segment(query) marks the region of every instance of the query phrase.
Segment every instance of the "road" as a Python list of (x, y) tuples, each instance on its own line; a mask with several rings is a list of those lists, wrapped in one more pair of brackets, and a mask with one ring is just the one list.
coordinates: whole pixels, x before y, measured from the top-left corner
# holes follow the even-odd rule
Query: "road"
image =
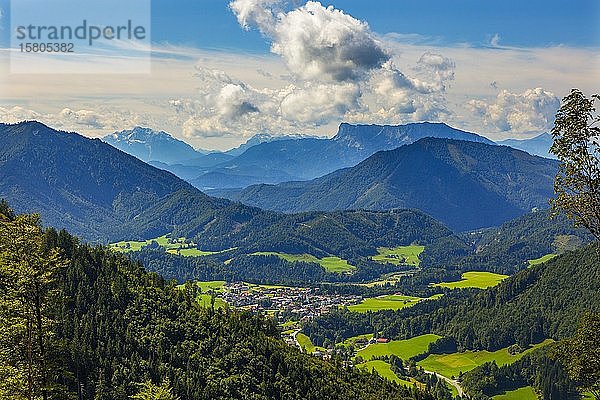
[(297, 339), (297, 334), (300, 333), (301, 329), (297, 329), (293, 332), (292, 336), (294, 340), (297, 347), (303, 352), (303, 350)]
[(423, 370), (426, 374), (434, 375), (440, 379), (442, 379), (454, 387), (457, 391), (459, 396), (463, 397), (465, 393), (458, 382), (459, 381), (453, 380), (433, 371)]

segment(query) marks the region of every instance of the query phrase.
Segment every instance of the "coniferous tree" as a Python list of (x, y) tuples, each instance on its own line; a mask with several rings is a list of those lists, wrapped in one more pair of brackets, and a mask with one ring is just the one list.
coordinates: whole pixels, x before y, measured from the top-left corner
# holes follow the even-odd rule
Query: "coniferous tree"
[(64, 391), (50, 376), (60, 374), (56, 358), (59, 353), (60, 344), (54, 340), (54, 330), (59, 300), (57, 284), (58, 273), (65, 265), (56, 248), (48, 248), (43, 236), (38, 215), (24, 215), (14, 216), (3, 207), (5, 212), (0, 211), (5, 218), (0, 223), (0, 313), (0, 329), (4, 332), (0, 352), (2, 359), (2, 372), (9, 386), (0, 385), (0, 393), (10, 393), (14, 398), (43, 399), (59, 398)]

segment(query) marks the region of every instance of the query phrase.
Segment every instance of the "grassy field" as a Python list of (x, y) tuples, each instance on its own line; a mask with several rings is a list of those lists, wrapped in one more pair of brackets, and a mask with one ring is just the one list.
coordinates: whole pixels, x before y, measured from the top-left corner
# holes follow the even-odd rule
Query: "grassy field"
[(186, 246), (185, 242), (185, 238), (180, 238), (176, 240), (176, 243), (170, 243), (169, 235), (163, 235), (163, 236), (143, 241), (124, 241), (108, 244), (113, 250), (125, 253), (132, 251), (139, 251), (143, 247), (149, 245), (155, 240), (158, 244), (166, 249), (176, 248)]
[(333, 256), (325, 257), (320, 259), (310, 254), (292, 254), (273, 252), (256, 252), (249, 255), (258, 256), (262, 255), (265, 256), (271, 255), (279, 257), (289, 262), (299, 262), (316, 263), (320, 265), (329, 272), (336, 273), (344, 273), (353, 272), (357, 268), (354, 266), (349, 264), (346, 260)]
[(236, 249), (232, 248), (219, 251), (208, 251), (200, 250), (194, 247), (195, 248), (175, 248), (167, 249), (166, 251), (171, 254), (178, 255), (186, 257), (196, 257), (207, 256), (216, 254), (220, 254)]
[(297, 340), (300, 345), (300, 346), (306, 353), (310, 354), (317, 350), (324, 351), (326, 350), (322, 347), (314, 346), (312, 343), (309, 337), (304, 334), (300, 333), (298, 333), (296, 337)]
[(357, 356), (361, 356), (363, 359), (368, 361), (375, 357), (394, 355), (398, 356), (403, 360), (407, 360), (412, 357), (425, 352), (428, 348), (429, 344), (436, 341), (440, 336), (432, 334), (427, 334), (404, 340), (395, 340), (388, 343), (382, 343), (370, 345), (364, 349), (357, 352)]
[(401, 379), (391, 370), (391, 365), (381, 360), (368, 361), (368, 362), (357, 365), (357, 368), (371, 372), (375, 371), (382, 377), (389, 380), (400, 384), (408, 387), (412, 387), (413, 383), (407, 380)]
[(398, 295), (390, 295), (364, 299), (361, 303), (349, 306), (347, 307), (350, 311), (362, 313), (370, 311), (389, 310), (396, 310), (412, 306), (421, 301), (431, 299), (439, 298), (442, 295), (435, 295), (427, 299), (418, 297)]
[(414, 271), (405, 271), (401, 272), (387, 274), (374, 281), (365, 283), (358, 283), (357, 285), (361, 286), (370, 287), (390, 285), (394, 285), (400, 281), (403, 277), (414, 274)]
[(503, 280), (509, 276), (487, 272), (471, 271), (462, 274), (462, 278), (460, 281), (452, 282), (444, 282), (433, 285), (436, 286), (444, 287), (452, 289), (463, 288), (477, 288), (484, 289), (498, 285)]
[(528, 260), (529, 267), (530, 266), (532, 266), (540, 264), (550, 260), (558, 255), (556, 254), (550, 253), (552, 254), (547, 254), (539, 258), (535, 259)]
[(347, 347), (352, 346), (356, 347), (356, 341), (360, 339), (370, 340), (373, 336), (373, 334), (362, 334), (364, 335), (359, 335), (348, 338), (345, 341), (340, 344)]
[(518, 360), (526, 354), (534, 350), (551, 342), (549, 339), (528, 349), (521, 353), (511, 355), (506, 348), (494, 352), (482, 351), (469, 351), (461, 353), (443, 354), (439, 355), (435, 354), (430, 355), (425, 359), (417, 363), (420, 366), (427, 370), (436, 372), (447, 377), (458, 376), (460, 372), (466, 372), (474, 368), (487, 362), (495, 361), (499, 366), (510, 364)]
[(225, 281), (204, 281), (200, 282), (196, 282), (197, 286), (199, 286), (203, 293), (204, 292), (213, 291), (218, 292), (222, 291), (224, 284), (225, 286)]
[[(211, 303), (211, 295), (209, 294), (200, 294), (197, 299), (199, 304), (204, 307), (210, 307)], [(224, 308), (227, 304), (227, 303), (221, 299), (217, 297), (215, 299), (215, 309)]]
[(154, 240), (160, 246), (164, 248), (166, 252), (176, 255), (180, 255), (186, 257), (197, 257), (223, 253), (232, 250), (235, 248), (218, 251), (205, 251), (197, 249), (195, 243), (191, 242), (186, 243), (186, 238), (183, 237), (173, 240), (167, 234), (162, 236), (144, 241), (123, 241), (109, 244), (110, 248), (118, 252), (127, 253), (133, 251), (139, 251), (143, 247), (150, 245)]
[(508, 391), (503, 394), (494, 396), (491, 398), (494, 400), (537, 400), (537, 396), (534, 391), (532, 387), (529, 386), (521, 388), (512, 391)]
[(400, 246), (392, 248), (382, 247), (376, 248), (379, 254), (372, 257), (373, 260), (382, 263), (390, 263), (396, 265), (404, 264), (418, 267), (420, 263), (419, 255), (424, 251), (425, 246), (412, 245), (410, 246)]

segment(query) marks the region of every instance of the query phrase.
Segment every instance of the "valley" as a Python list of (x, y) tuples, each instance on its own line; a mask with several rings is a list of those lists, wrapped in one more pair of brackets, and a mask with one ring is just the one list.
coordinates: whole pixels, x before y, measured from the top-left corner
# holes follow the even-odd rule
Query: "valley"
[(487, 1), (235, 0), (209, 1), (122, 0), (48, 1), (0, 0), (0, 243), (0, 400), (600, 400), (600, 95), (596, 89), (600, 76), (600, 0)]
[[(104, 257), (143, 266), (156, 279), (166, 279), (183, 299), (210, 314), (269, 321), (271, 333), (286, 345), (282, 352), (300, 351), (309, 358), (304, 361), (340, 365), (398, 388), (427, 390), (433, 387), (445, 397), (482, 391), (475, 383), (479, 374), (498, 376), (507, 368), (516, 368), (520, 383), (486, 391), (493, 399), (523, 396), (546, 389), (534, 378), (545, 372), (527, 370), (526, 364), (547, 365), (549, 349), (572, 333), (584, 310), (599, 309), (598, 282), (593, 278), (598, 267), (589, 256), (590, 235), (563, 218), (549, 219), (549, 213), (519, 185), (529, 185), (523, 174), (535, 173), (539, 184), (536, 196), (543, 198), (556, 164), (481, 141), (463, 142), (452, 139), (421, 139), (394, 150), (378, 152), (354, 166), (308, 182), (283, 183), (277, 186), (295, 191), (286, 197), (303, 200), (303, 185), (324, 184), (315, 191), (337, 193), (332, 181), (341, 188), (360, 188), (355, 180), (346, 181), (342, 176), (380, 176), (380, 171), (389, 171), (388, 183), (399, 175), (404, 185), (417, 180), (426, 188), (435, 187), (423, 176), (408, 176), (405, 172), (423, 167), (428, 178), (443, 169), (437, 178), (457, 182), (454, 174), (473, 174), (460, 190), (471, 191), (477, 199), (490, 199), (487, 209), (506, 204), (493, 212), (493, 218), (463, 204), (459, 213), (448, 219), (449, 211), (438, 219), (426, 201), (415, 199), (416, 203), (386, 202), (386, 197), (400, 199), (399, 191), (372, 198), (375, 210), (363, 203), (343, 203), (321, 210), (265, 210), (235, 201), (208, 196), (182, 180), (98, 142), (53, 130), (36, 122), (4, 127), (5, 158), (11, 178), (0, 185), (0, 193), (16, 203), (19, 211), (40, 210), (44, 222), (81, 233), (83, 242), (106, 244)], [(81, 148), (83, 169), (71, 163), (85, 179), (66, 181), (59, 170), (46, 170), (39, 185), (30, 185), (23, 176), (33, 171), (17, 169), (17, 160), (54, 157), (54, 148)], [(499, 161), (510, 164), (506, 171), (515, 185), (508, 192), (500, 187), (508, 183), (491, 171)], [(427, 195), (442, 201), (463, 202), (448, 189), (438, 187)], [(102, 189), (103, 180), (92, 180), (98, 167), (123, 184)], [(28, 204), (27, 196), (50, 198), (51, 202)], [(18, 145), (16, 138), (28, 138), (35, 151)], [(64, 191), (54, 191), (49, 182), (63, 182)], [(129, 169), (104, 160), (121, 159)], [(285, 140), (269, 141), (270, 146), (284, 146)], [(563, 371), (561, 389), (570, 390)], [(405, 185), (406, 192), (417, 193), (417, 189)], [(527, 169), (515, 168), (526, 159)], [(479, 222), (463, 213), (478, 214)], [(557, 310), (554, 304), (569, 305)], [(418, 209), (404, 208), (418, 204)]]

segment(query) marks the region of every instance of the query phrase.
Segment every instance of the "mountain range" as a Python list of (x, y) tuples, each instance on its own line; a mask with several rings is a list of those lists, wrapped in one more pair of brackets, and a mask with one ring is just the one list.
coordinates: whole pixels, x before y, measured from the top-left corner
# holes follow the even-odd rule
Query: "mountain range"
[(293, 253), (308, 253), (318, 256), (349, 251), (366, 254), (375, 252), (375, 247), (408, 244), (414, 241), (427, 242), (452, 234), (447, 228), (430, 217), (418, 211), (348, 211), (332, 213), (317, 212), (288, 215), (247, 206), (227, 200), (210, 197), (174, 175), (151, 166), (97, 139), (89, 139), (74, 133), (57, 131), (37, 122), (26, 122), (13, 125), (0, 125), (0, 198), (5, 198), (19, 212), (40, 212), (45, 224), (74, 231), (87, 240), (103, 242), (138, 239), (149, 239), (169, 233), (194, 239), (206, 249), (220, 250), (237, 247), (255, 251), (285, 251)]
[(231, 160), (215, 166), (205, 173), (189, 181), (202, 190), (220, 188), (241, 188), (260, 183), (277, 183), (295, 180), (310, 180), (345, 167), (353, 166), (380, 150), (390, 150), (426, 137), (451, 138), (492, 144), (494, 143), (479, 135), (459, 130), (442, 123), (429, 123), (428, 122), (394, 126), (341, 124), (336, 135), (332, 139), (312, 138), (289, 139), (265, 142), (249, 148), (243, 153)]
[(555, 159), (557, 157), (549, 152), (553, 142), (552, 134), (547, 133), (543, 133), (530, 139), (508, 139), (495, 142), (500, 145), (508, 146), (525, 151), (532, 155)]
[(277, 136), (266, 134), (257, 134), (238, 147), (224, 152), (215, 152), (197, 151), (187, 144), (163, 132), (157, 132), (150, 129), (137, 127), (133, 129), (114, 133), (103, 138), (105, 142), (158, 168), (171, 172), (202, 190), (230, 188), (241, 188), (260, 183), (278, 183), (287, 181), (312, 179), (345, 167), (353, 166), (380, 150), (390, 150), (426, 137), (435, 137), (474, 141), (493, 144), (490, 140), (476, 134), (459, 130), (440, 123), (419, 123), (394, 126), (386, 125), (353, 125), (342, 123), (334, 137), (330, 139), (304, 135)]
[(153, 130), (148, 128), (136, 127), (130, 130), (125, 130), (108, 135), (101, 139), (111, 145), (146, 162), (152, 161), (156, 161), (168, 164), (172, 164), (190, 161), (195, 159), (207, 153), (206, 151), (198, 151), (188, 144), (175, 138), (166, 132)]
[(289, 212), (312, 210), (367, 209), (380, 210), (399, 208), (418, 208), (458, 231), (493, 226), (528, 212), (534, 208), (546, 208), (548, 200), (553, 194), (553, 180), (558, 168), (556, 161), (530, 155), (522, 151), (508, 147), (468, 141), (427, 138), (393, 150), (379, 152), (353, 167), (336, 171), (325, 176), (309, 181), (288, 182), (275, 185), (254, 185), (240, 191), (223, 191), (219, 194), (261, 208)]

